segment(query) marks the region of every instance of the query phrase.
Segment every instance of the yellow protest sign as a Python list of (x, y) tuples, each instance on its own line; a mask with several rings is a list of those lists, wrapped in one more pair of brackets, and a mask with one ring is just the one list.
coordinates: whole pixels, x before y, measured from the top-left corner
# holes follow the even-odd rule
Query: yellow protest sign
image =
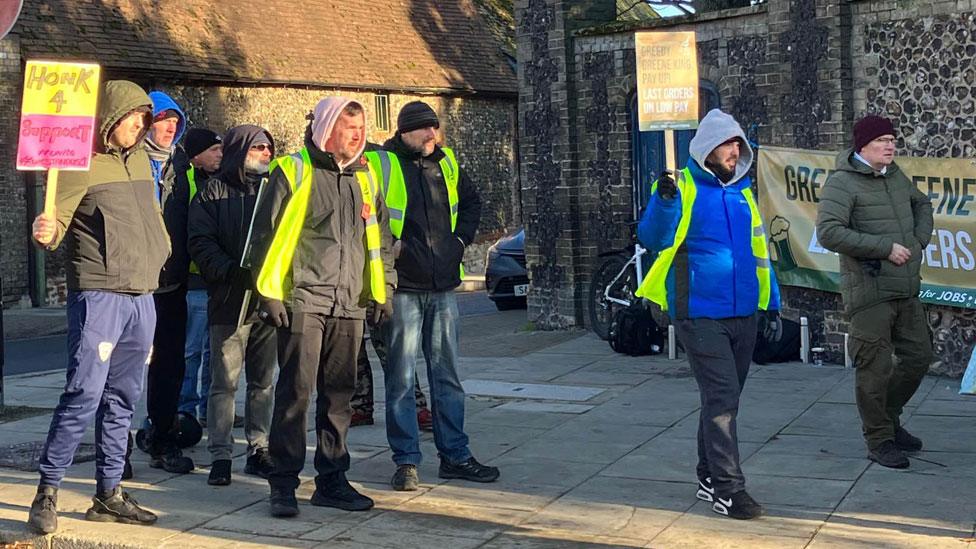
[(648, 131), (672, 129), (693, 129), (698, 127), (699, 86), (695, 32), (636, 32), (635, 37), (639, 131)]

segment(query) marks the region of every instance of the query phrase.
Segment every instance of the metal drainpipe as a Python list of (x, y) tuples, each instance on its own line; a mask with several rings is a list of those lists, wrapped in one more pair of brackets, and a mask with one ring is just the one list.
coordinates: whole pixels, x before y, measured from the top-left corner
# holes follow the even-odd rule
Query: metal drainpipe
[[(47, 305), (46, 265), (46, 261), (45, 257), (46, 251), (35, 245), (33, 237), (29, 234), (33, 256), (33, 268), (31, 285), (33, 301), (33, 306), (38, 307), (43, 307)], [(33, 196), (33, 206), (31, 210), (35, 216), (42, 212), (44, 201), (44, 189), (43, 185), (38, 184), (38, 179), (32, 171), (31, 176), (32, 187), (34, 191)], [(28, 221), (33, 223), (33, 217)]]

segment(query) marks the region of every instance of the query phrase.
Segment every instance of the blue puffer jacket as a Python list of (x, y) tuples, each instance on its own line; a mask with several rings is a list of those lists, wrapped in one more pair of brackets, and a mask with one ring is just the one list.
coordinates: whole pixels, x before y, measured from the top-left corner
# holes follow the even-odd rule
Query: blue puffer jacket
[[(751, 250), (752, 214), (742, 191), (752, 185), (747, 173), (753, 154), (735, 121), (733, 130), (725, 120), (708, 125), (710, 114), (700, 124), (699, 133), (711, 132), (711, 137), (693, 140), (688, 168), (696, 184), (697, 194), (691, 213), (692, 217), (683, 246), (687, 253), (687, 268), (677, 256), (667, 275), (666, 284), (669, 314), (677, 318), (676, 299), (688, 299), (687, 317), (717, 319), (752, 315), (758, 311), (759, 283), (756, 273), (756, 260)], [(663, 199), (655, 192), (651, 197), (638, 229), (638, 237), (643, 246), (654, 252), (659, 252), (673, 245), (682, 210), (681, 195), (671, 200)], [(741, 137), (743, 144), (735, 177), (725, 185), (711, 172), (702, 168), (703, 161), (713, 149), (732, 137)], [(769, 310), (779, 309), (780, 295), (775, 275), (771, 273)], [(675, 284), (676, 271), (687, 276), (687, 295), (679, 296)]]

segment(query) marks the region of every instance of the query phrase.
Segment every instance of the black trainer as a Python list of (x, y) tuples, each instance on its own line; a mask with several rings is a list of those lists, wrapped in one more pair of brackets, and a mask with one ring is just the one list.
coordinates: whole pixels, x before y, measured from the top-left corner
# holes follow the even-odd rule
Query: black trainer
[(58, 488), (50, 486), (39, 486), (35, 497), (32, 502), (29, 513), (28, 525), (32, 531), (42, 534), (48, 534), (57, 531), (57, 512), (56, 512)]
[(453, 464), (449, 462), (442, 457), (440, 461), (439, 473), (439, 477), (445, 479), (462, 479), (475, 482), (481, 482), (485, 483), (492, 482), (498, 479), (500, 475), (500, 471), (497, 467), (487, 466), (480, 463), (473, 457), (463, 462), (457, 464)]
[(895, 442), (891, 440), (887, 440), (882, 443), (876, 448), (869, 451), (867, 456), (870, 460), (889, 468), (902, 469), (910, 467), (910, 461), (903, 451), (896, 446)]
[(398, 491), (416, 491), (419, 487), (419, 479), (416, 466), (411, 464), (404, 464), (398, 466), (396, 471), (393, 476), (391, 482), (392, 487)]
[(247, 458), (244, 470), (245, 474), (255, 475), (267, 479), (274, 469), (274, 466), (267, 448), (259, 448)]
[(210, 472), (208, 477), (207, 484), (215, 486), (226, 486), (231, 484), (232, 476), (231, 470), (232, 466), (232, 461), (228, 459), (223, 459), (219, 460), (216, 460), (212, 463)]
[(763, 514), (763, 507), (758, 503), (744, 490), (732, 494), (728, 497), (716, 496), (712, 506), (713, 512), (736, 519), (743, 520), (753, 519), (759, 517)]
[(351, 486), (343, 473), (335, 473), (331, 479), (318, 486), (310, 499), (311, 504), (317, 506), (338, 508), (348, 511), (365, 511), (371, 509), (374, 505), (374, 500), (360, 493)]
[(188, 457), (183, 456), (181, 450), (177, 449), (164, 454), (151, 456), (149, 462), (149, 466), (153, 468), (162, 469), (168, 472), (178, 474), (185, 474), (191, 472), (194, 468), (193, 460)]
[(124, 462), (123, 472), (121, 478), (123, 480), (131, 480), (134, 476), (133, 469), (130, 461), (127, 456)]
[(299, 509), (294, 490), (283, 488), (277, 488), (271, 487), (270, 500), (271, 515), (275, 517), (293, 517), (299, 515)]
[(917, 452), (922, 450), (923, 446), (922, 440), (914, 436), (902, 427), (897, 427), (895, 431), (894, 444), (900, 450), (904, 452)]
[(93, 505), (85, 514), (86, 520), (100, 522), (114, 522), (127, 524), (148, 525), (154, 524), (157, 520), (157, 515), (139, 506), (137, 501), (117, 486), (111, 493), (103, 497), (96, 495), (93, 499)]
[(713, 502), (714, 500), (715, 491), (711, 481), (711, 477), (707, 477), (704, 479), (698, 479), (698, 489), (696, 495), (697, 499), (707, 502)]

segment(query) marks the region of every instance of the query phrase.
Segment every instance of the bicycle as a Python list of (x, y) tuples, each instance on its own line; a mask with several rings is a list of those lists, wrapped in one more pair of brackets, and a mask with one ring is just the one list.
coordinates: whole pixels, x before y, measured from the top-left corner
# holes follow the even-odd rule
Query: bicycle
[(649, 267), (651, 262), (646, 260), (648, 250), (642, 247), (634, 237), (632, 245), (627, 248), (600, 254), (598, 266), (593, 272), (588, 292), (590, 321), (593, 331), (603, 340), (608, 340), (610, 326), (617, 311), (631, 306), (637, 298), (635, 294)]

